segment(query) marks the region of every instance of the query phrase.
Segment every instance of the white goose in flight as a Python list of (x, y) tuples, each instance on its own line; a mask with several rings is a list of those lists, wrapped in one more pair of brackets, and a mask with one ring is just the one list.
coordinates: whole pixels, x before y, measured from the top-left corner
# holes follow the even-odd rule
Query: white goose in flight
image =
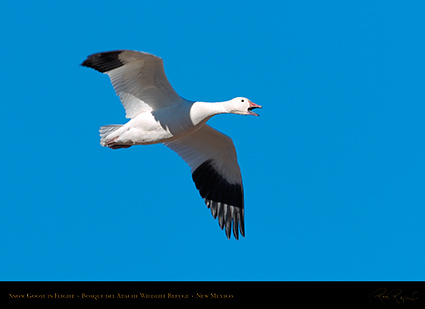
[(244, 218), (244, 204), (242, 180), (235, 149), (231, 138), (210, 127), (206, 123), (211, 117), (218, 114), (228, 113), (259, 116), (251, 110), (260, 106), (243, 97), (238, 97), (228, 101), (213, 103), (194, 101), (189, 101), (179, 96), (171, 86), (165, 74), (162, 59), (149, 53), (127, 50), (118, 50), (107, 52), (97, 53), (89, 56), (81, 65), (106, 74), (110, 77), (112, 84), (126, 111), (126, 117), (131, 119), (125, 125), (107, 125), (100, 128), (101, 145), (112, 149), (127, 148), (136, 145), (144, 145), (162, 143), (174, 151), (191, 167), (192, 177), (197, 188), (214, 218), (218, 218), (219, 225), (221, 229), (225, 228), (226, 237), (230, 238), (232, 227), (234, 237), (238, 240), (239, 230), (241, 235), (245, 237)]

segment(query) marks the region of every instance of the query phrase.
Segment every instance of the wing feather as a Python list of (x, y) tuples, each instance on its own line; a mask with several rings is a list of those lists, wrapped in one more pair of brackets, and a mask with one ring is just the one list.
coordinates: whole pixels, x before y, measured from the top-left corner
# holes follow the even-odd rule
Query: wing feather
[(127, 50), (119, 50), (115, 51), (98, 53), (89, 56), (81, 65), (92, 68), (109, 76), (112, 84), (126, 111), (126, 118), (133, 118), (142, 112), (155, 110), (176, 104), (182, 100), (180, 96), (175, 91), (170, 84), (165, 74), (162, 59), (149, 53)]
[(233, 223), (233, 235), (237, 240), (239, 235), (245, 236), (244, 223), (244, 208), (242, 180), (239, 166), (237, 162), (236, 151), (232, 141), (229, 137), (206, 125), (194, 133), (178, 140), (165, 144), (185, 160), (191, 168), (193, 180), (200, 194), (208, 208), (210, 208), (213, 218), (218, 218), (219, 227), (225, 230), (226, 236), (230, 238)]

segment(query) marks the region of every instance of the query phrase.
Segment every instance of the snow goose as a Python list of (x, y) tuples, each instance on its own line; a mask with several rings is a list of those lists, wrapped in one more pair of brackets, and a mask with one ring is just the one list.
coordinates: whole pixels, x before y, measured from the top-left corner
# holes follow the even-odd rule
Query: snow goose
[(225, 228), (226, 237), (230, 238), (232, 228), (234, 237), (238, 239), (239, 232), (245, 237), (244, 218), (244, 204), (242, 180), (235, 149), (231, 138), (219, 132), (206, 124), (207, 120), (216, 114), (227, 113), (259, 116), (251, 110), (262, 107), (245, 98), (238, 97), (228, 101), (212, 103), (186, 100), (178, 95), (169, 83), (164, 71), (162, 59), (149, 53), (127, 50), (119, 50), (92, 54), (81, 65), (92, 68), (109, 76), (113, 86), (126, 111), (126, 117), (131, 119), (124, 125), (107, 125), (100, 128), (101, 145), (112, 149), (127, 148), (136, 145), (142, 145), (162, 143), (174, 151), (191, 167), (192, 177), (197, 188), (214, 218), (218, 218), (219, 225), (221, 229)]

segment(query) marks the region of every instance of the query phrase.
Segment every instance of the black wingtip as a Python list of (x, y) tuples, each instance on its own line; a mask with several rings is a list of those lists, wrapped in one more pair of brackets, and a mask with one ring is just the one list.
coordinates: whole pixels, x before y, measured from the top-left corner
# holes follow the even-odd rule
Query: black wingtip
[(227, 238), (230, 239), (233, 229), (233, 235), (237, 241), (239, 237), (239, 231), (242, 236), (245, 236), (244, 225), (243, 189), (241, 184), (231, 184), (226, 180), (215, 170), (211, 160), (208, 160), (203, 163), (191, 174), (196, 186), (205, 202), (207, 206), (211, 210), (212, 216), (218, 220), (219, 226), (224, 231)]
[(116, 51), (104, 52), (93, 54), (87, 57), (85, 61), (81, 63), (81, 66), (88, 67), (96, 70), (102, 73), (104, 73), (125, 65), (119, 58), (119, 56), (124, 50), (118, 50)]

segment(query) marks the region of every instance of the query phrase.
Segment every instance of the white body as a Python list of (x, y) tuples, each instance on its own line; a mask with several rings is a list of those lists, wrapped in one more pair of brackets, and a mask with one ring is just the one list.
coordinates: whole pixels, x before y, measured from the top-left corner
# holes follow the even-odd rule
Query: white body
[(101, 141), (102, 146), (107, 146), (112, 143), (122, 145), (144, 145), (169, 142), (191, 134), (205, 124), (208, 119), (217, 114), (226, 112), (225, 104), (216, 103), (196, 102), (181, 99), (181, 101), (177, 104), (153, 111), (146, 112), (142, 112)]

